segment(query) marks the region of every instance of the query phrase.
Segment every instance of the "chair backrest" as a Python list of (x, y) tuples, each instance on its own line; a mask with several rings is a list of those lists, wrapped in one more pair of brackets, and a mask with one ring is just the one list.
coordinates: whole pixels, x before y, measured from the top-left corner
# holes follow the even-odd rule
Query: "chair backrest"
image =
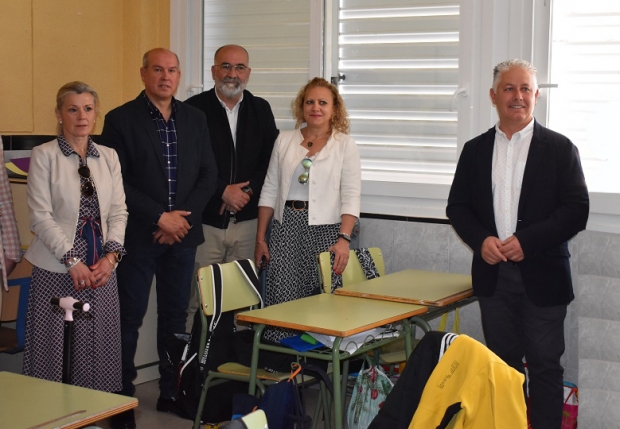
[(21, 285), (16, 285), (9, 288), (8, 292), (0, 291), (3, 294), (2, 299), (2, 303), (0, 311), (0, 322), (11, 322), (16, 320), (18, 316), (18, 310)]
[[(354, 250), (351, 250), (348, 263), (342, 275), (343, 286), (359, 283), (366, 280), (364, 272)], [(323, 292), (330, 293), (332, 284), (332, 276), (331, 278), (332, 269), (330, 257), (330, 252), (321, 252), (318, 257), (319, 265), (319, 275), (323, 290)], [(385, 268), (383, 256), (380, 248), (376, 247), (372, 247), (368, 249), (372, 257), (378, 272), (380, 276), (385, 275)]]
[[(245, 276), (241, 268), (234, 262), (220, 264), (222, 276), (223, 294), (222, 312), (247, 308), (259, 304), (260, 298), (255, 291), (251, 284)], [(213, 277), (211, 265), (198, 269), (197, 278), (200, 294), (201, 304), (204, 314), (208, 316), (213, 315), (214, 307), (213, 284)], [(256, 269), (253, 261), (248, 259), (255, 273)]]
[(9, 287), (9, 293), (3, 297), (0, 322), (11, 321), (15, 321), (15, 329), (10, 328), (0, 327), (0, 352), (14, 354), (22, 351), (24, 346), (25, 338), (25, 330), (29, 291), (31, 281), (30, 277), (26, 277), (15, 279), (9, 279), (7, 283)]

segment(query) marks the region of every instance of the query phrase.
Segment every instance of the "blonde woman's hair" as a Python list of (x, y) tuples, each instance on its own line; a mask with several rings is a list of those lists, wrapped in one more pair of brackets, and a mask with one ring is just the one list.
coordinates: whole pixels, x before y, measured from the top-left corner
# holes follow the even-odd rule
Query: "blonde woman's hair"
[[(58, 90), (56, 100), (56, 110), (60, 111), (62, 107), (67, 96), (74, 94), (78, 94), (87, 93), (93, 96), (93, 98), (95, 105), (95, 110), (97, 117), (99, 114), (99, 98), (97, 93), (92, 87), (85, 83), (80, 81), (74, 81), (65, 84)], [(62, 132), (62, 126), (59, 122), (57, 125), (57, 133), (59, 136)]]

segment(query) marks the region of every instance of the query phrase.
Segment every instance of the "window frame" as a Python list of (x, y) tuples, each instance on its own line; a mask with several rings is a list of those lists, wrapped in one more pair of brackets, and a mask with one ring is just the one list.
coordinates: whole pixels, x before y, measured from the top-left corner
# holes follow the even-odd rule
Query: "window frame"
[[(491, 71), (494, 65), (508, 58), (522, 58), (530, 60), (537, 66), (539, 83), (548, 84), (549, 36), (551, 0), (536, 3), (529, 0), (461, 0), (461, 24), (459, 64), (459, 87), (465, 91), (456, 99), (459, 127), (457, 137), (457, 151), (459, 155), (465, 142), (490, 128), (498, 119), (488, 95)], [(362, 212), (396, 216), (445, 219), (445, 208), (450, 185), (394, 182), (365, 181), (362, 185)], [(179, 55), (183, 72), (178, 98), (183, 100), (197, 88), (202, 88), (202, 49), (200, 45), (202, 38), (202, 3), (188, 0), (170, 0), (170, 48)], [(620, 234), (620, 194), (590, 192), (590, 216), (587, 229), (593, 231)], [(333, 37), (334, 17), (338, 10), (338, 0), (322, 0), (305, 0), (310, 2), (316, 21), (311, 29), (312, 37)], [(331, 77), (335, 44), (312, 43), (312, 49), (310, 69), (320, 71), (325, 78)], [(539, 122), (546, 123), (546, 89), (542, 89), (535, 115)]]
[[(539, 85), (541, 89), (536, 109), (534, 113), (537, 120), (543, 125), (547, 125), (549, 105), (548, 91), (554, 91), (553, 82), (550, 82), (551, 40), (551, 25), (553, 0), (548, 0), (544, 2), (536, 2), (532, 12), (533, 16), (531, 20), (533, 29), (532, 46), (536, 47), (533, 51), (533, 62), (536, 66)], [(620, 193), (607, 193), (590, 191), (590, 213), (586, 229), (591, 231), (620, 234)]]
[[(450, 185), (438, 182), (434, 183), (408, 182), (393, 180), (384, 181), (363, 179), (362, 187), (361, 212), (369, 214), (402, 216), (409, 217), (446, 219), (445, 211)], [(454, 105), (458, 115), (457, 134), (457, 151), (459, 155), (463, 144), (470, 138), (472, 125), (469, 105), (473, 99), (469, 95), (469, 76), (471, 72), (470, 55), (464, 54), (462, 47), (459, 52), (459, 71), (464, 63), (464, 71), (460, 72), (458, 87), (456, 91), (459, 95), (454, 97)], [(325, 35), (326, 45), (324, 61), (325, 65), (325, 72), (324, 77), (328, 80), (335, 80), (338, 67), (338, 28), (339, 0), (325, 0)]]

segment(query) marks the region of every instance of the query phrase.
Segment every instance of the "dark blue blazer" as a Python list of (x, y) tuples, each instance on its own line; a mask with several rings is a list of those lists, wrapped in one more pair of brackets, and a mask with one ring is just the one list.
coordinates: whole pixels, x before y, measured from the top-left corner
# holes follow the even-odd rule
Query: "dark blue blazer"
[[(168, 185), (160, 139), (143, 97), (144, 91), (135, 99), (109, 112), (106, 116), (101, 138), (103, 144), (116, 150), (120, 160), (129, 215), (125, 239), (125, 246), (129, 252), (152, 245), (153, 233), (160, 215), (167, 209)], [(178, 245), (187, 246), (196, 246), (204, 242), (201, 218), (202, 212), (207, 202), (214, 193), (217, 182), (217, 169), (214, 159), (206, 119), (202, 111), (177, 100), (176, 122), (177, 140), (177, 181), (175, 210), (184, 210), (192, 212), (188, 220), (193, 227)]]
[[(569, 260), (568, 240), (586, 227), (589, 211), (589, 197), (577, 148), (567, 137), (546, 128), (535, 122), (532, 139), (526, 163), (518, 208), (518, 219), (515, 235), (519, 240), (524, 253), (524, 260), (519, 263), (527, 295), (534, 304), (544, 306), (567, 304), (574, 299)], [(466, 143), (459, 160), (450, 192), (446, 213), (458, 235), (473, 250), (472, 275), (474, 293), (478, 296), (493, 296), (496, 287), (499, 265), (488, 265), (481, 257), (481, 245), (488, 236), (498, 237), (494, 215), (492, 187), (492, 159), (496, 131), (494, 127)]]

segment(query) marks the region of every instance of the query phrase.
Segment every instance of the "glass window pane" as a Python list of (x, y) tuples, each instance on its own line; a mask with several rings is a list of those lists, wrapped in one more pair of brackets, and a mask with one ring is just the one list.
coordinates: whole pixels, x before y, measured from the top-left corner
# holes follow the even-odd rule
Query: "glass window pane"
[(620, 149), (615, 122), (620, 111), (620, 1), (614, 0), (562, 0), (554, 2), (552, 14), (551, 82), (559, 84), (558, 88), (550, 90), (549, 127), (569, 137), (579, 148), (590, 192), (620, 192)]
[(339, 12), (338, 51), (338, 72), (345, 77), (339, 84), (340, 91), (346, 103), (351, 121), (351, 133), (359, 146), (362, 159), (362, 180), (420, 183), (450, 184), (456, 163), (457, 154), (457, 112), (451, 110), (452, 98), (458, 87), (459, 23), (459, 2), (452, 0), (429, 2), (394, 0), (388, 4), (363, 0), (341, 0)]
[(207, 90), (213, 87), (211, 68), (216, 49), (225, 44), (238, 44), (249, 50), (251, 74), (247, 89), (255, 95), (266, 99), (270, 103), (279, 129), (293, 129), (295, 123), (292, 118), (290, 106), (300, 87), (309, 80), (310, 32), (310, 5), (308, 1), (269, 0), (204, 0), (204, 89)]

